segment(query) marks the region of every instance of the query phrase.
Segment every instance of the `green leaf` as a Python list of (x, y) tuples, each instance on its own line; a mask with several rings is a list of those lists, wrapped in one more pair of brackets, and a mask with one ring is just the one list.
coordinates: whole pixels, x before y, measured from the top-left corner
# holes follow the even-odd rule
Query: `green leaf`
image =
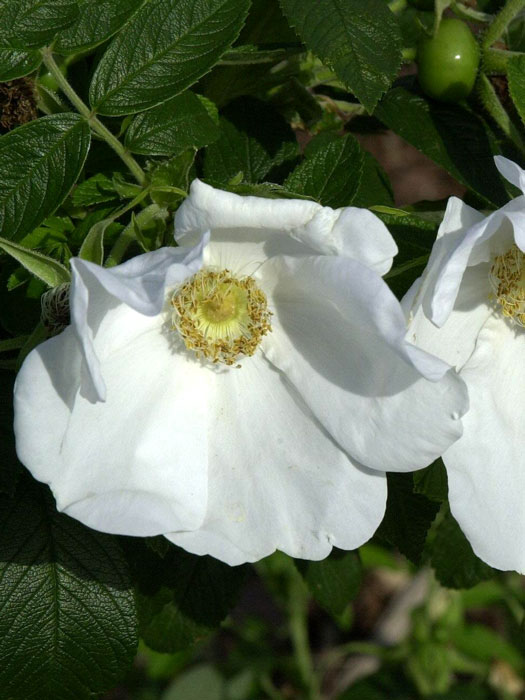
[(351, 204), (354, 197), (358, 191), (364, 159), (363, 152), (357, 141), (352, 135), (348, 134), (342, 138), (329, 133), (322, 133), (309, 143), (305, 153), (305, 160), (289, 175), (284, 184), (287, 190), (312, 197), (324, 205), (336, 208)]
[(375, 114), (382, 122), (451, 174), (456, 179), (480, 197), (491, 206), (502, 206), (508, 199), (505, 189), (494, 163), (491, 136), (484, 122), (474, 113), (460, 106), (431, 101), (403, 87), (396, 87), (389, 91), (376, 109)]
[(90, 145), (90, 132), (86, 121), (78, 115), (62, 113), (41, 118), (18, 128), (0, 137), (0, 231), (4, 238), (18, 240), (37, 226), (60, 205), (75, 182), (83, 166)]
[(78, 8), (76, 0), (0, 0), (0, 45), (4, 48), (10, 47), (24, 49), (43, 47), (51, 41), (58, 31), (67, 27), (78, 17)]
[(10, 373), (2, 370), (0, 373), (0, 493), (13, 493), (21, 470), (21, 466), (18, 461), (15, 449), (15, 442), (13, 428), (13, 390), (15, 377), (14, 373)]
[[(224, 111), (220, 121), (221, 137), (206, 149), (204, 163), (204, 176), (214, 184), (224, 185), (241, 172), (245, 182), (252, 183), (259, 182), (268, 176), (271, 170), (278, 167), (295, 158), (298, 154), (297, 142), (291, 128), (279, 113), (266, 103), (249, 96), (233, 100)], [(268, 179), (278, 179), (278, 173), (274, 172), (274, 176)]]
[(356, 553), (334, 549), (328, 558), (321, 561), (313, 561), (295, 560), (296, 565), (303, 577), (312, 595), (318, 603), (330, 613), (333, 617), (338, 618), (344, 611), (357, 594), (361, 583), (362, 569), (359, 557)]
[(137, 600), (141, 638), (153, 649), (164, 652), (174, 652), (194, 643), (208, 634), (220, 624), (235, 602), (246, 577), (247, 567), (231, 567), (208, 556), (195, 556), (171, 545), (165, 557), (160, 557), (144, 544), (131, 540), (127, 545), (129, 558), (137, 581)]
[(107, 218), (94, 224), (84, 240), (78, 254), (79, 258), (101, 265), (103, 264), (104, 256), (104, 237), (106, 229), (113, 223), (113, 219)]
[(416, 564), (420, 562), (428, 531), (439, 509), (439, 504), (432, 501), (422, 495), (413, 492), (413, 482), (411, 473), (388, 473), (388, 496), (385, 516), (377, 532), (378, 536), (396, 547), (409, 559)]
[(393, 191), (388, 177), (382, 168), (372, 155), (367, 151), (363, 150), (363, 166), (360, 181), (357, 190), (352, 199), (353, 206), (366, 208), (377, 205), (393, 206), (394, 202)]
[(110, 178), (103, 174), (99, 173), (89, 178), (76, 186), (72, 194), (72, 202), (75, 207), (85, 207), (106, 202), (112, 201), (118, 198), (113, 182)]
[(130, 21), (123, 32), (119, 33), (106, 51), (95, 72), (90, 88), (90, 100), (92, 107), (102, 114), (113, 116), (135, 113), (161, 103), (181, 92), (195, 82), (210, 69), (235, 40), (241, 28), (249, 6), (249, 0), (150, 0)]
[(454, 588), (469, 588), (484, 580), (491, 578), (494, 574), (494, 570), (475, 555), (470, 544), (462, 532), (459, 526), (448, 509), (443, 519), (437, 528), (435, 537), (432, 547), (431, 563), (437, 578), (443, 586)]
[(508, 62), (507, 67), (508, 88), (517, 111), (523, 123), (525, 124), (525, 55), (522, 54), (511, 58)]
[(447, 499), (448, 491), (448, 483), (446, 470), (441, 458), (440, 458), (427, 468), (413, 472), (414, 486), (414, 492), (422, 494), (431, 500), (441, 502)]
[(195, 150), (188, 150), (172, 158), (161, 163), (152, 171), (151, 178), (151, 198), (158, 206), (174, 209), (188, 190), (190, 182), (190, 174), (192, 170), (195, 158)]
[(39, 51), (30, 51), (26, 52), (14, 49), (2, 49), (0, 51), (0, 82), (5, 82), (22, 77), (36, 70), (40, 64), (42, 59)]
[(77, 0), (79, 8), (79, 14), (75, 21), (66, 29), (60, 32), (52, 47), (58, 54), (68, 54), (80, 52), (96, 46), (109, 38), (122, 27), (144, 2), (144, 0), (100, 0), (96, 3), (91, 0)]
[(125, 142), (126, 147), (132, 152), (149, 155), (177, 155), (189, 148), (200, 148), (218, 139), (220, 134), (219, 129), (211, 118), (202, 102), (190, 91), (186, 91), (180, 95), (148, 111), (136, 116), (131, 123), (126, 133)]
[(134, 603), (127, 566), (115, 537), (89, 530), (76, 521), (58, 513), (47, 489), (26, 477), (20, 482), (16, 498), (0, 497), (0, 599), (3, 605), (0, 620), (0, 685), (4, 697), (13, 700), (89, 700), (114, 686), (132, 662), (137, 643)]
[(324, 63), (332, 68), (340, 79), (355, 95), (368, 111), (372, 111), (381, 95), (386, 91), (397, 74), (401, 61), (401, 37), (395, 18), (383, 0), (280, 0), (283, 11), (304, 42)]
[(16, 260), (33, 275), (51, 287), (54, 287), (62, 283), (69, 282), (71, 278), (69, 270), (59, 262), (50, 257), (31, 249), (3, 238), (0, 238), (0, 248)]

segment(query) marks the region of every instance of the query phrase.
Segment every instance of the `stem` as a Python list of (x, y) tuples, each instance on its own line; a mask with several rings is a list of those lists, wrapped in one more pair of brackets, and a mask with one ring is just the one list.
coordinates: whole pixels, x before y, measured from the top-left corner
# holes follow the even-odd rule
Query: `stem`
[(458, 17), (467, 21), (471, 21), (483, 23), (489, 23), (492, 19), (492, 15), (487, 13), (481, 12), (456, 1), (457, 0), (453, 0), (450, 8)]
[(524, 55), (520, 52), (512, 51), (490, 47), (483, 50), (483, 72), (486, 74), (506, 75), (508, 60), (514, 56)]
[(132, 209), (144, 199), (150, 192), (150, 187), (145, 187), (137, 196), (131, 200), (125, 205), (106, 218), (113, 222)]
[(61, 89), (76, 109), (86, 120), (94, 133), (101, 137), (117, 154), (127, 166), (137, 181), (142, 185), (146, 182), (146, 175), (138, 163), (119, 141), (96, 116), (82, 100), (72, 87), (61, 71), (54, 59), (50, 49), (47, 47), (41, 50), (44, 65), (56, 80)]
[(525, 152), (525, 144), (520, 133), (510, 118), (500, 101), (490, 81), (486, 75), (480, 73), (476, 85), (477, 91), (484, 107), (488, 113), (507, 137), (523, 155)]
[(484, 49), (490, 46), (500, 38), (508, 25), (518, 12), (525, 7), (525, 0), (507, 0), (506, 4), (495, 18), (488, 28), (483, 38), (482, 45)]
[(294, 651), (295, 659), (308, 700), (319, 700), (320, 696), (309, 643), (307, 624), (308, 602), (308, 595), (305, 590), (302, 580), (292, 564), (289, 573), (289, 594), (288, 601), (290, 634)]

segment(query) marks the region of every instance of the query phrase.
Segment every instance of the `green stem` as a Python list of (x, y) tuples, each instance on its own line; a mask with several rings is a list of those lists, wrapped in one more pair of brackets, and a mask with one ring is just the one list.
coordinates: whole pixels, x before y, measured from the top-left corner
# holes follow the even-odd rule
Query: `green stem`
[(525, 0), (507, 0), (506, 4), (495, 18), (488, 28), (482, 40), (482, 47), (486, 48), (490, 46), (500, 38), (506, 28), (518, 12), (524, 8), (525, 8)]
[(456, 16), (467, 21), (471, 21), (483, 23), (487, 23), (491, 21), (493, 16), (487, 13), (481, 12), (470, 7), (466, 6), (459, 2), (453, 0), (450, 8)]
[(130, 210), (134, 208), (138, 204), (150, 193), (150, 187), (145, 187), (138, 195), (108, 217), (107, 217), (111, 222), (115, 221)]
[(525, 143), (520, 133), (512, 121), (509, 115), (501, 103), (490, 81), (486, 75), (480, 74), (476, 84), (476, 88), (484, 108), (511, 142), (523, 153), (525, 153)]
[(483, 50), (483, 72), (487, 74), (506, 75), (508, 60), (514, 56), (524, 55), (520, 52), (512, 51), (490, 47)]
[(87, 121), (93, 132), (99, 136), (113, 149), (126, 165), (137, 181), (142, 185), (146, 182), (146, 175), (138, 163), (119, 141), (96, 116), (82, 100), (72, 87), (61, 71), (54, 59), (50, 48), (47, 47), (41, 50), (44, 65), (53, 76), (63, 92), (78, 111)]
[(288, 603), (289, 613), (289, 626), (296, 664), (304, 687), (307, 693), (308, 700), (319, 700), (320, 696), (309, 643), (307, 623), (308, 607), (308, 595), (298, 572), (292, 567), (289, 573)]

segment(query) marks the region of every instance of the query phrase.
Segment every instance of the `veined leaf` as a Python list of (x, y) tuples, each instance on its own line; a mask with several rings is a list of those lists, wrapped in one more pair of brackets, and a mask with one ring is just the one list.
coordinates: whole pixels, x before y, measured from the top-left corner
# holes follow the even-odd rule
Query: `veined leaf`
[(59, 30), (66, 28), (78, 17), (78, 6), (76, 0), (0, 0), (0, 46), (24, 49), (42, 47), (49, 43)]
[(137, 643), (134, 603), (127, 567), (116, 538), (89, 529), (64, 515), (58, 514), (47, 489), (26, 476), (19, 484), (16, 498), (0, 497), (0, 597), (2, 608), (0, 619), (0, 685), (4, 697), (13, 700), (89, 700), (114, 686), (131, 663)]
[(4, 238), (18, 240), (37, 226), (61, 204), (79, 175), (87, 154), (90, 142), (90, 132), (86, 121), (76, 114), (62, 113), (35, 120), (0, 137), (0, 232)]
[(150, 0), (130, 21), (125, 31), (118, 34), (105, 53), (96, 70), (90, 88), (90, 100), (92, 107), (102, 114), (113, 116), (129, 114), (147, 109), (163, 102), (186, 89), (208, 71), (235, 40), (241, 28), (249, 6), (249, 0)]
[(79, 8), (79, 14), (76, 20), (66, 29), (60, 32), (53, 46), (54, 50), (61, 54), (76, 53), (96, 46), (106, 40), (119, 30), (140, 6), (144, 4), (144, 0), (100, 0), (96, 3), (91, 0), (77, 0)]
[(310, 196), (326, 206), (339, 207), (349, 205), (358, 191), (364, 159), (363, 152), (358, 142), (352, 135), (348, 134), (342, 138), (333, 136), (328, 133), (323, 133), (310, 142), (305, 153), (305, 160), (289, 175), (284, 184), (286, 190), (300, 194)]
[(383, 0), (280, 0), (283, 12), (306, 45), (325, 63), (333, 69), (340, 79), (355, 95), (368, 111), (372, 111), (381, 95), (388, 89), (401, 63), (401, 37), (395, 18)]
[(125, 144), (131, 152), (149, 155), (177, 155), (190, 148), (199, 148), (215, 141), (220, 135), (219, 129), (209, 115), (206, 108), (199, 98), (189, 91), (185, 92), (146, 112), (136, 115), (126, 133)]
[(2, 48), (0, 51), (0, 82), (4, 82), (24, 76), (34, 71), (40, 64), (42, 59), (39, 51), (23, 51), (15, 49), (6, 49)]

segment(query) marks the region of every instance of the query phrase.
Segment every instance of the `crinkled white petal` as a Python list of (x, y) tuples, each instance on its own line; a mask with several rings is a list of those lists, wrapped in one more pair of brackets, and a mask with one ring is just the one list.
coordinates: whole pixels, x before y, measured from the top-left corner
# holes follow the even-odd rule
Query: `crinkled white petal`
[(463, 419), (464, 433), (460, 440), (446, 451), (443, 458), (448, 471), (449, 497), (452, 512), (479, 557), (489, 564), (499, 569), (525, 572), (525, 453), (523, 440), (525, 433), (525, 362), (525, 334), (522, 328), (510, 325), (502, 316), (494, 316), (488, 320), (479, 335), (476, 350), (461, 372), (469, 391), (471, 407)]
[(462, 434), (460, 418), (468, 407), (465, 385), (446, 363), (404, 341), (406, 326), (399, 303), (379, 276), (353, 260), (329, 257), (303, 259), (283, 258), (268, 261), (257, 274), (274, 314), (272, 318), (273, 332), (265, 337), (261, 346), (266, 357), (289, 378), (317, 418), (341, 446), (357, 461), (374, 469), (400, 471), (418, 469), (430, 463)]
[(104, 315), (107, 308), (120, 301), (139, 312), (149, 316), (159, 314), (164, 304), (165, 288), (180, 282), (188, 276), (195, 273), (201, 267), (203, 250), (210, 237), (206, 235), (201, 237), (193, 248), (162, 248), (156, 251), (138, 256), (114, 268), (105, 268), (76, 257), (71, 260), (72, 280), (70, 299), (71, 321), (79, 341), (83, 358), (83, 394), (92, 401), (104, 400), (106, 393), (105, 383), (93, 345), (93, 338), (98, 322)]
[(387, 228), (373, 213), (366, 210), (350, 207), (334, 210), (306, 200), (283, 199), (279, 200), (248, 196), (241, 196), (212, 188), (196, 179), (192, 184), (189, 197), (184, 201), (175, 216), (175, 239), (182, 245), (193, 245), (204, 231), (212, 230), (212, 241), (243, 247), (244, 256), (260, 262), (269, 257), (280, 254), (301, 255), (316, 253), (353, 257), (382, 274), (390, 269), (397, 247)]
[(19, 457), (36, 478), (50, 484), (60, 509), (96, 529), (119, 534), (152, 535), (180, 528), (191, 529), (200, 526), (205, 514), (207, 499), (207, 447), (208, 375), (199, 364), (174, 348), (170, 334), (164, 331), (162, 316), (150, 317), (138, 313), (125, 304), (116, 301), (98, 317), (94, 346), (107, 389), (106, 402), (92, 403), (79, 392), (81, 355), (71, 328), (36, 348), (26, 359), (17, 379), (15, 395), (15, 430)]
[[(525, 245), (525, 197), (519, 197), (491, 214), (466, 228), (452, 234), (452, 238), (444, 236), (437, 240), (435, 246), (438, 259), (429, 261), (432, 277), (433, 285), (430, 289), (430, 309), (426, 312), (436, 325), (441, 326), (445, 323), (454, 306), (464, 272), (468, 266), (477, 265), (482, 262), (489, 262), (494, 253), (500, 253), (508, 249), (515, 239), (518, 246)], [(469, 217), (474, 218), (473, 210), (469, 210)], [(462, 211), (467, 211), (463, 204)]]
[[(407, 340), (430, 353), (437, 356), (459, 371), (474, 351), (478, 333), (488, 318), (495, 312), (494, 305), (490, 300), (491, 289), (489, 281), (489, 264), (482, 263), (466, 269), (454, 306), (445, 324), (440, 328), (434, 325), (425, 314), (422, 305), (416, 305), (409, 318), (409, 329)], [(408, 304), (411, 296), (417, 294), (417, 286), (407, 292), (404, 301)]]
[(333, 546), (351, 550), (359, 546), (372, 536), (382, 519), (386, 502), (386, 479), (384, 474), (369, 471), (351, 462), (321, 427), (285, 378), (257, 354), (244, 363), (241, 369), (225, 369), (215, 374), (215, 392), (209, 430), (209, 492), (208, 509), (203, 526), (192, 532), (174, 532), (166, 535), (171, 541), (196, 554), (209, 554), (232, 565), (255, 561), (278, 549), (292, 556), (309, 559), (321, 559), (327, 556)]

